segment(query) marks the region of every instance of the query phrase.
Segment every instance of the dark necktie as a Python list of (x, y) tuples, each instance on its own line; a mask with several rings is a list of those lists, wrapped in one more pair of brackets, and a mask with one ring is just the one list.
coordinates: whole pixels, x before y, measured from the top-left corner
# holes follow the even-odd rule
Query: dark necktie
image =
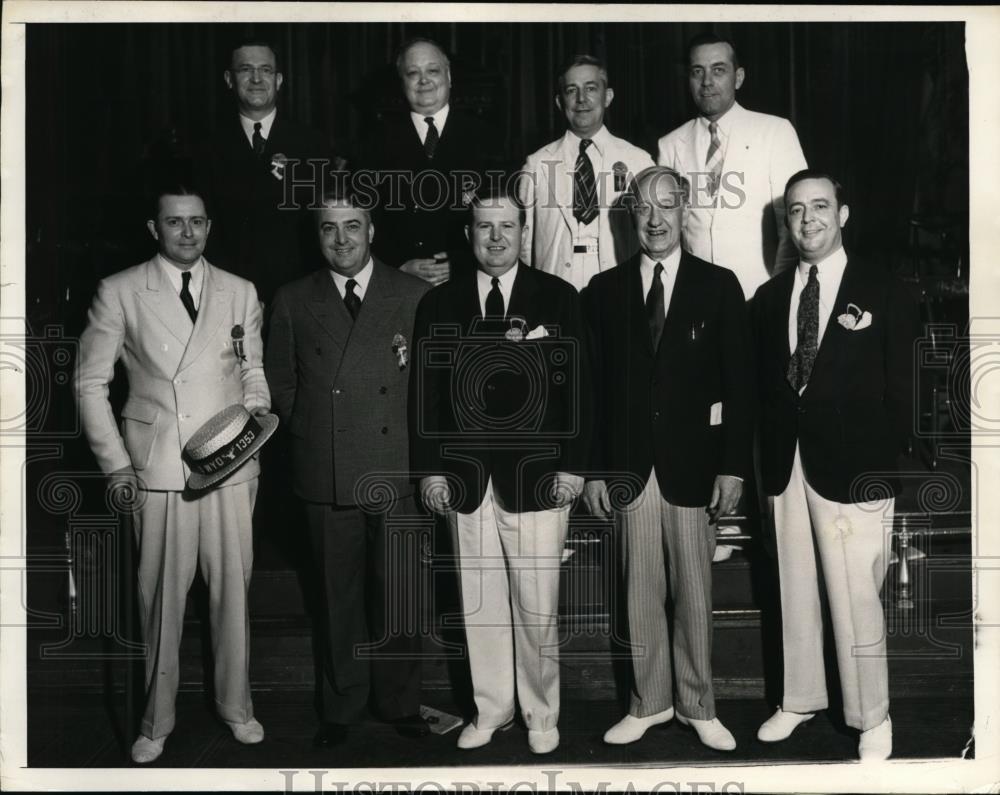
[(576, 162), (574, 180), (573, 215), (580, 222), (584, 224), (590, 224), (598, 214), (595, 176), (592, 164), (586, 152), (587, 148), (594, 142), (589, 139), (582, 139), (579, 146), (579, 154)]
[(182, 287), (180, 291), (180, 299), (193, 324), (197, 317), (197, 310), (194, 304), (193, 297), (190, 291), (191, 273), (188, 271), (182, 271)]
[(265, 138), (262, 136), (261, 131), (262, 126), (261, 122), (255, 122), (252, 140), (252, 147), (255, 155), (260, 156), (263, 154), (265, 146)]
[(425, 117), (428, 128), (424, 143), (425, 152), (428, 159), (433, 159), (439, 140), (439, 133), (435, 125), (434, 116)]
[(797, 315), (797, 347), (790, 360), (787, 375), (788, 382), (798, 392), (807, 384), (818, 352), (819, 308), (820, 286), (818, 280), (818, 270), (816, 264), (810, 267), (807, 283), (801, 292)]
[(492, 286), (486, 297), (485, 306), (485, 315), (487, 319), (501, 322), (505, 315), (504, 302), (502, 294), (499, 285), (499, 278), (493, 277), (491, 282)]
[(653, 350), (657, 350), (663, 331), (665, 319), (664, 297), (663, 286), (661, 277), (663, 270), (662, 264), (657, 262), (654, 268), (653, 279), (649, 292), (646, 297), (646, 308)]
[(353, 320), (356, 321), (361, 307), (361, 299), (355, 292), (358, 283), (353, 279), (349, 279), (346, 284), (344, 302)]

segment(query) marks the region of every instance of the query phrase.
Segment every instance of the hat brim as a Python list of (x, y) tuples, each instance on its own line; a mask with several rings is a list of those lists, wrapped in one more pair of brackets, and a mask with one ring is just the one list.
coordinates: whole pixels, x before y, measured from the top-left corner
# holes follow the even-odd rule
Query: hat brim
[(268, 414), (254, 417), (262, 429), (261, 433), (248, 448), (244, 450), (238, 458), (225, 467), (208, 475), (195, 472), (191, 472), (186, 483), (187, 488), (196, 491), (202, 491), (219, 484), (233, 474), (249, 461), (262, 447), (274, 432), (279, 424), (278, 416), (269, 412)]

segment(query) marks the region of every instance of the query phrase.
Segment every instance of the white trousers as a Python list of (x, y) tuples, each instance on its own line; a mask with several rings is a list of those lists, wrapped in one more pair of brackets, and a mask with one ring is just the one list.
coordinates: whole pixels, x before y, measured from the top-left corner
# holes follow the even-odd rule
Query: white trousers
[(796, 449), (790, 481), (783, 494), (769, 498), (776, 536), (780, 582), (784, 671), (783, 710), (804, 713), (825, 709), (828, 704), (824, 663), (822, 618), (816, 555), (818, 551), (833, 627), (846, 724), (864, 731), (881, 723), (888, 714), (888, 675), (885, 622), (880, 593), (886, 574), (895, 499), (846, 504), (823, 499), (805, 479), (798, 449)]
[(481, 505), (471, 514), (452, 513), (448, 516), (457, 540), (463, 610), (474, 698), (477, 710), (476, 727), (483, 730), (502, 726), (514, 716), (516, 691), (526, 725), (532, 730), (546, 731), (557, 726), (559, 711), (558, 613), (560, 564), (568, 526), (568, 508), (511, 514), (496, 502), (490, 482)]

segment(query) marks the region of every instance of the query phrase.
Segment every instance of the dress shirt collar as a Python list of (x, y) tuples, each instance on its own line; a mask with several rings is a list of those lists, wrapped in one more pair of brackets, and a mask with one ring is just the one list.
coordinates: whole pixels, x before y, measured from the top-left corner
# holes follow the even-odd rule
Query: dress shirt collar
[[(422, 144), (425, 142), (427, 133), (429, 126), (426, 121), (427, 115), (411, 111), (410, 116), (413, 124), (420, 138)], [(435, 126), (438, 131), (439, 136), (443, 135), (444, 130), (451, 106), (447, 104), (433, 115)]]
[[(735, 125), (745, 110), (737, 102), (722, 116), (717, 121), (717, 126), (720, 133), (723, 138), (729, 138)], [(710, 134), (709, 128), (710, 120), (703, 116), (698, 116), (698, 122), (706, 134)]]
[[(515, 263), (515, 265), (502, 275), (498, 277), (500, 290), (504, 301), (505, 314), (509, 313), (510, 300), (513, 286), (521, 263)], [(487, 296), (492, 287), (492, 276), (481, 269), (477, 269), (477, 286), (480, 302), (481, 313), (485, 317), (485, 304)]]
[[(847, 261), (846, 250), (842, 246), (817, 263), (808, 263), (801, 260), (798, 265), (798, 272), (800, 283), (804, 287), (807, 281), (812, 264), (816, 264), (818, 269), (817, 276), (821, 284), (821, 295), (823, 295), (825, 287), (836, 285), (838, 289)], [(826, 295), (832, 295), (827, 290)]]
[[(591, 149), (595, 150), (601, 158), (604, 158), (612, 136), (605, 126), (603, 125), (590, 139), (593, 143)], [(568, 128), (562, 141), (567, 155), (574, 162), (579, 153), (579, 148), (582, 138)]]
[(357, 274), (352, 277), (348, 277), (340, 274), (331, 268), (329, 270), (335, 285), (342, 299), (346, 294), (346, 286), (349, 279), (353, 279), (357, 285), (355, 292), (359, 299), (363, 301), (371, 278), (373, 273), (373, 260), (370, 256), (367, 264)]
[[(276, 117), (276, 108), (263, 118), (259, 120), (261, 124), (261, 135), (266, 141), (270, 136), (270, 132)], [(252, 141), (254, 129), (255, 121), (240, 114), (239, 118), (241, 126), (252, 147)]]
[[(182, 276), (183, 270), (166, 259), (162, 255), (157, 254), (157, 262), (173, 287), (178, 296), (183, 286), (183, 280)], [(205, 272), (203, 256), (188, 270), (191, 274), (191, 282), (189, 288), (197, 308)]]
[(661, 260), (654, 260), (644, 252), (641, 254), (640, 267), (641, 271), (649, 275), (649, 280), (651, 281), (656, 262), (659, 261), (662, 265), (664, 270), (664, 274), (672, 276), (676, 275), (681, 255), (681, 247), (679, 244), (667, 257)]

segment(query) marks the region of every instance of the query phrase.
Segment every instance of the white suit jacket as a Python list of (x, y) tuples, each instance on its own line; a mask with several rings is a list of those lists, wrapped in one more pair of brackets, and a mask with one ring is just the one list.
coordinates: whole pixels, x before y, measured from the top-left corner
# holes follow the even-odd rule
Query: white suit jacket
[(684, 237), (684, 248), (699, 258), (730, 269), (737, 275), (746, 299), (751, 299), (760, 283), (799, 260), (784, 225), (784, 187), (790, 176), (807, 166), (796, 132), (789, 121), (779, 117), (747, 110), (736, 103), (725, 116), (732, 114), (730, 136), (726, 147), (719, 206), (714, 208), (696, 205), (707, 205), (705, 151), (698, 151), (696, 131), (699, 120), (693, 119), (659, 139), (658, 164), (673, 168), (691, 180), (693, 187), (702, 186), (701, 196), (695, 189)]
[[(599, 155), (593, 159), (598, 191), (598, 238), (599, 260), (597, 266), (586, 271), (573, 263), (573, 238), (579, 224), (573, 216), (573, 174), (579, 151), (578, 139), (570, 133), (538, 150), (526, 159), (519, 184), (519, 198), (529, 210), (529, 229), (521, 254), (522, 261), (572, 283), (578, 290), (582, 289), (597, 272), (609, 269), (631, 257), (639, 247), (627, 209), (612, 207), (638, 172), (655, 164), (648, 153), (602, 128), (594, 138), (598, 146), (591, 149)], [(623, 164), (626, 171), (615, 183), (614, 164)]]
[[(193, 327), (176, 292), (155, 258), (106, 278), (100, 283), (88, 316), (88, 324), (81, 338), (74, 382), (84, 431), (102, 472), (109, 473), (131, 464), (145, 489), (183, 491), (189, 470), (182, 460), (182, 448), (193, 433), (214, 414), (233, 403), (243, 403), (248, 409), (271, 408), (262, 362), (261, 313), (255, 288), (250, 282), (206, 263), (197, 321)], [(120, 431), (107, 396), (117, 360), (123, 363), (129, 387)], [(227, 485), (248, 481), (259, 474), (259, 464), (254, 458), (227, 480)], [(245, 362), (240, 363), (233, 348), (232, 331), (235, 325), (243, 326)]]

